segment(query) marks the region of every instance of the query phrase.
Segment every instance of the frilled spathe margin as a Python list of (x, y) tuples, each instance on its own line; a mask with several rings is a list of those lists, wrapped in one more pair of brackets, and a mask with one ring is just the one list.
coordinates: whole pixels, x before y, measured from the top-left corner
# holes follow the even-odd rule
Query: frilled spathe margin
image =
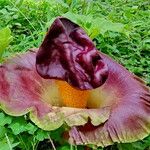
[(105, 63), (107, 63), (109, 70), (109, 75), (107, 80), (103, 86), (99, 88), (100, 93), (108, 93), (105, 100), (107, 104), (107, 100), (108, 101), (112, 102), (110, 115), (108, 120), (104, 123), (98, 126), (94, 126), (90, 123), (88, 123), (84, 126), (73, 127), (69, 134), (70, 136), (70, 142), (78, 145), (83, 144), (93, 144), (99, 146), (105, 146), (110, 145), (116, 142), (120, 143), (133, 142), (142, 139), (150, 134), (150, 92), (149, 88), (145, 86), (141, 79), (132, 74), (120, 65), (114, 61), (108, 56), (101, 53), (102, 58), (103, 58)]

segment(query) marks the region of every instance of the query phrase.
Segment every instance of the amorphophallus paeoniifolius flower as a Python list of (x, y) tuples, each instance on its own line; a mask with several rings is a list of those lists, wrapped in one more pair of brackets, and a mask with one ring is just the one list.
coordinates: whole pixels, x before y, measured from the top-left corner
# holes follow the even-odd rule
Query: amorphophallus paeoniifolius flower
[(108, 56), (98, 51), (90, 39), (83, 30), (76, 24), (65, 18), (58, 17), (54, 22), (48, 32), (42, 44), (39, 49), (32, 50), (14, 57), (1, 64), (0, 69), (0, 106), (5, 112), (11, 115), (18, 116), (23, 115), (29, 112), (31, 120), (39, 127), (45, 130), (55, 130), (65, 123), (70, 127), (69, 134), (69, 141), (73, 144), (93, 144), (99, 146), (106, 146), (114, 143), (115, 142), (130, 142), (142, 139), (150, 133), (150, 93), (149, 88), (145, 86), (143, 81), (128, 71), (122, 66), (113, 60)]

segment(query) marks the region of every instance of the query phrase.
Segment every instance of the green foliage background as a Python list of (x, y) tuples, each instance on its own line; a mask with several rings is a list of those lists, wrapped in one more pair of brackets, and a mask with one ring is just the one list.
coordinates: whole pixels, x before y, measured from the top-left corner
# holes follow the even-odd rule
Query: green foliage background
[[(39, 47), (48, 28), (56, 16), (65, 16), (69, 18), (73, 21), (81, 25), (94, 41), (98, 49), (114, 58), (117, 61), (126, 67), (126, 68), (145, 80), (148, 85), (150, 85), (150, 2), (147, 0), (36, 0), (0, 0), (0, 30), (0, 51), (0, 55), (4, 59), (16, 53), (27, 51), (30, 48)], [(11, 149), (20, 150), (47, 150), (54, 149), (53, 145), (54, 143), (56, 149), (61, 150), (83, 150), (85, 146), (77, 146), (75, 147), (62, 140), (61, 135), (65, 127), (64, 127), (52, 132), (47, 132), (40, 129), (36, 126), (28, 119), (28, 115), (21, 117), (12, 117), (0, 112), (0, 150), (13, 150)], [(145, 139), (134, 143), (120, 144), (115, 144), (112, 146), (107, 147), (103, 149), (106, 150), (146, 150), (150, 149), (150, 136)], [(5, 44), (2, 44), (3, 39), (2, 35), (6, 36)], [(98, 148), (90, 146), (91, 149), (96, 149), (103, 150), (102, 148)], [(4, 29), (6, 33), (1, 34)], [(9, 35), (11, 30), (11, 36)], [(6, 49), (5, 46), (9, 46)]]

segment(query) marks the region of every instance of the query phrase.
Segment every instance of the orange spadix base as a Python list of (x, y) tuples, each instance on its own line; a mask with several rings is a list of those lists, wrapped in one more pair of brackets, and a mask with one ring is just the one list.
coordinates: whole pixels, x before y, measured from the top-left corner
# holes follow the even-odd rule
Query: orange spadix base
[(83, 108), (86, 108), (87, 104), (87, 102), (89, 95), (89, 91), (85, 91), (76, 89), (69, 85), (67, 82), (63, 81), (57, 81), (57, 83), (59, 90), (62, 101), (63, 101), (63, 105), (67, 107)]

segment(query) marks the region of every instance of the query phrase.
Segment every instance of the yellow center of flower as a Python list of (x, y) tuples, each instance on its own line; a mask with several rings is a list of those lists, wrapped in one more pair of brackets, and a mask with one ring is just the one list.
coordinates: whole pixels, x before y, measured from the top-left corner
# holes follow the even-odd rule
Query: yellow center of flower
[(64, 106), (69, 107), (84, 108), (86, 108), (89, 95), (89, 91), (84, 91), (76, 89), (71, 86), (66, 82), (62, 81), (58, 81), (55, 83), (57, 83), (60, 94), (60, 96), (62, 100)]

